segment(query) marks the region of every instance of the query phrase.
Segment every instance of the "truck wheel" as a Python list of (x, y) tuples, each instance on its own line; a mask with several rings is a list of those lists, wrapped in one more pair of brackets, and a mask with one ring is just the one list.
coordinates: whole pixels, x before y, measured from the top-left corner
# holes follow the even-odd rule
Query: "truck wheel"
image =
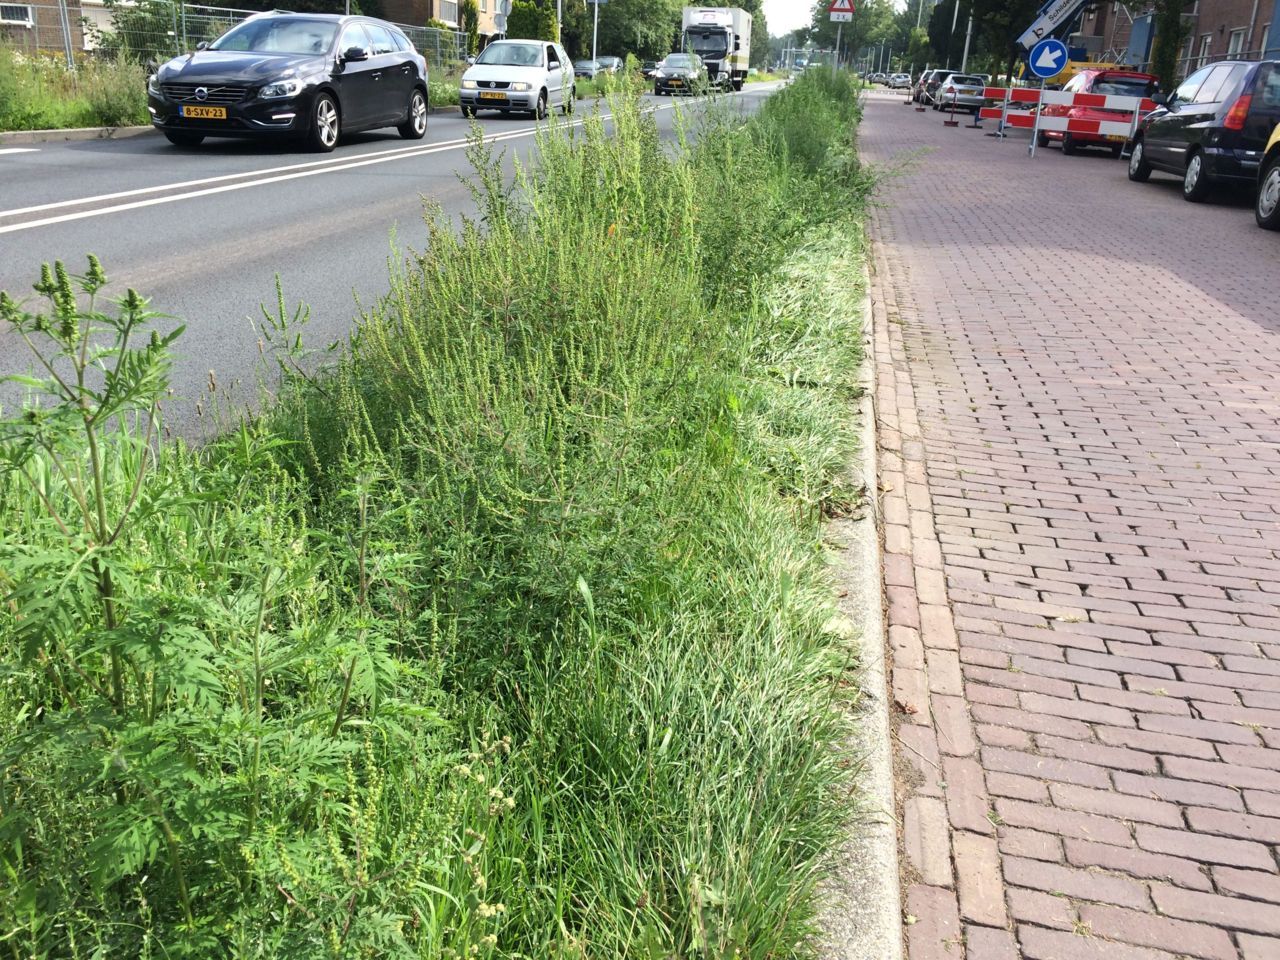
[(744, 79), (736, 79), (732, 81), (732, 86), (735, 92), (741, 92), (744, 86)]

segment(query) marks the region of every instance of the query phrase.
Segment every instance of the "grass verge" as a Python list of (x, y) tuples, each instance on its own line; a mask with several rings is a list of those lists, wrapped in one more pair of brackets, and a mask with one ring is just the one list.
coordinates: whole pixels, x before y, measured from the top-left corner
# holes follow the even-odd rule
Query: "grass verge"
[(0, 131), (146, 124), (146, 73), (142, 66), (129, 62), (87, 60), (74, 72), (68, 71), (61, 62), (50, 56), (24, 54), (0, 43)]
[(601, 119), (543, 135), (540, 160), (506, 187), (496, 158), (473, 146), (479, 219), (457, 231), (434, 219), (430, 247), (393, 275), (392, 294), (363, 316), (347, 350), (318, 375), (283, 304), (262, 322), (263, 354), (279, 362), (283, 382), (259, 416), (201, 450), (156, 443), (171, 337), (138, 338), (153, 319), (135, 294), (105, 305), (96, 260), (82, 278), (47, 268), (37, 287), (47, 307), (0, 299), (0, 312), (48, 361), (45, 406), (4, 422), (0, 453), (0, 708), (10, 720), (0, 754), (0, 952), (25, 957), (780, 957), (807, 953), (816, 879), (848, 808), (839, 698), (851, 655), (829, 624), (832, 606), (822, 562), (821, 519), (854, 500), (844, 480), (859, 351), (859, 212), (869, 186), (852, 152), (858, 106), (844, 79), (822, 74), (782, 90), (749, 122), (716, 110), (693, 141), (672, 152), (635, 98), (615, 101), (609, 136)]

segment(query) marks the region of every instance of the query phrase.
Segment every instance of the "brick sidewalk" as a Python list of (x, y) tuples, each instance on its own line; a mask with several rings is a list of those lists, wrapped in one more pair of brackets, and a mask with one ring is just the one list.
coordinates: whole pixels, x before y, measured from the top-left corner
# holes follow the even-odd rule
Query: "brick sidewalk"
[(1024, 141), (1000, 143), (880, 95), (870, 98), (860, 142), (864, 160), (901, 174), (885, 184), (874, 216), (877, 400), (881, 439), (886, 581), (900, 765), (910, 960), (1077, 960), (1275, 960), (1280, 957), (1280, 268), (1280, 237), (1255, 229), (1246, 201), (1185, 204), (1172, 178), (1137, 186), (1107, 154), (1066, 158), (1055, 147), (1028, 161)]

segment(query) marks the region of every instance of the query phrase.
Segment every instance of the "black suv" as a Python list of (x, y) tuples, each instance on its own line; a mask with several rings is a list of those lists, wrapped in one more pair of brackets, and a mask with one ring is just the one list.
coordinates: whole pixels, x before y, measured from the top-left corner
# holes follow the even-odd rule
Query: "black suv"
[(1280, 118), (1280, 61), (1243, 62), (1225, 61), (1200, 68), (1181, 83), (1172, 94), (1152, 96), (1159, 107), (1142, 120), (1130, 145), (1129, 173), (1129, 179), (1144, 183), (1155, 169), (1183, 178), (1183, 197), (1191, 201), (1203, 201), (1215, 183), (1255, 184), (1267, 140)]
[(345, 132), (389, 126), (397, 127), (402, 138), (421, 139), (426, 133), (428, 97), (426, 62), (397, 27), (383, 21), (362, 17), (271, 12), (249, 17), (212, 42), (162, 65), (148, 79), (148, 101), (153, 125), (177, 146), (196, 146), (206, 137), (291, 137), (305, 140), (315, 151), (330, 152)]

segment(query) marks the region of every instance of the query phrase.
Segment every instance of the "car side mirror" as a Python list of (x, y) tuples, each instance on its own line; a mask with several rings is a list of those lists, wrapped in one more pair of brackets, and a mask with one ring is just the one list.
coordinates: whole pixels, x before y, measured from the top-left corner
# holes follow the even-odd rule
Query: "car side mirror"
[(369, 57), (369, 53), (365, 48), (358, 46), (351, 46), (343, 54), (342, 58), (344, 62), (354, 62), (367, 61)]
[(1152, 94), (1150, 98), (1153, 102), (1160, 106), (1168, 106), (1172, 99), (1170, 95), (1158, 92)]
[(476, 55), (469, 55), (465, 58), (467, 65), (474, 65), (476, 61)]
[(561, 65), (558, 60), (551, 60), (548, 64), (548, 70), (558, 69)]
[(208, 48), (210, 42), (206, 41), (200, 41), (196, 46), (196, 51), (202, 51)]

